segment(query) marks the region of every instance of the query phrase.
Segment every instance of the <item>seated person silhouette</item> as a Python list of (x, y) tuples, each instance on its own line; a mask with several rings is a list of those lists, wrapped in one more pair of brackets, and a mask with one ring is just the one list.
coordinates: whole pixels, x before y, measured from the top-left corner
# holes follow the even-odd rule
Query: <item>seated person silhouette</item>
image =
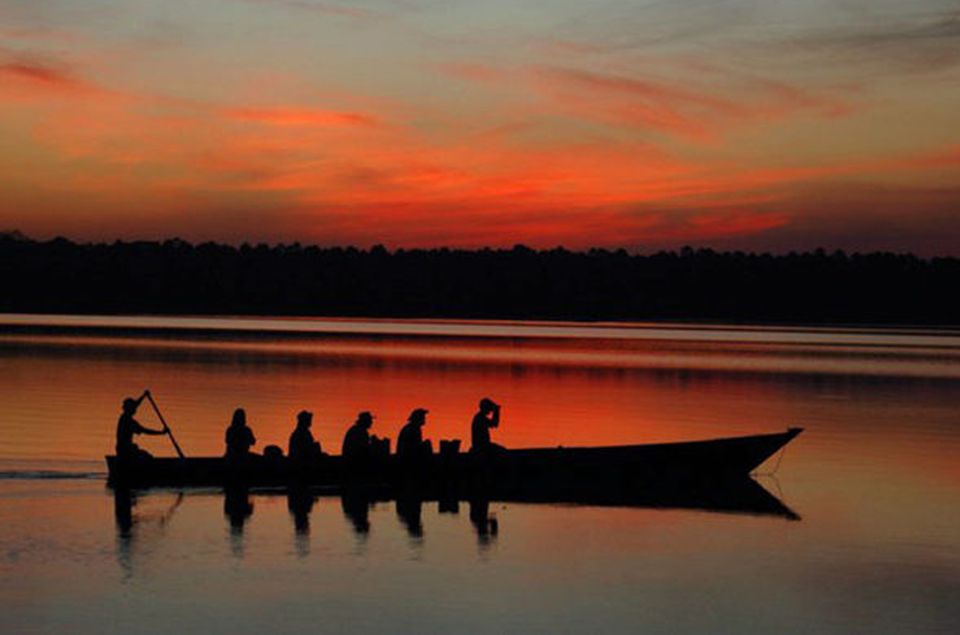
[(226, 430), (225, 434), (226, 452), (225, 457), (235, 459), (245, 457), (251, 454), (250, 449), (256, 442), (252, 429), (246, 425), (246, 417), (244, 408), (238, 408), (234, 411), (231, 423)]
[(371, 456), (371, 437), (369, 430), (373, 423), (373, 416), (369, 411), (364, 411), (359, 413), (355, 422), (348, 430), (344, 438), (342, 446), (342, 454), (345, 459), (354, 462), (366, 461)]
[(471, 428), (471, 446), (470, 453), (489, 454), (505, 451), (503, 447), (491, 442), (490, 429), (498, 427), (500, 419), (500, 406), (488, 398), (482, 398), (479, 403), (479, 410), (473, 417)]
[(122, 413), (118, 421), (116, 432), (116, 457), (124, 459), (153, 458), (149, 453), (139, 448), (133, 441), (133, 436), (137, 434), (156, 435), (165, 435), (167, 430), (155, 430), (144, 427), (134, 417), (139, 406), (143, 399), (150, 395), (149, 391), (145, 391), (138, 400), (130, 397), (123, 400)]
[(397, 455), (408, 460), (432, 456), (432, 446), (429, 440), (424, 441), (422, 437), (422, 428), (425, 423), (428, 410), (421, 408), (417, 408), (411, 412), (407, 422), (401, 430), (397, 443)]
[(298, 413), (296, 426), (289, 439), (288, 448), (288, 455), (291, 460), (301, 463), (313, 461), (321, 457), (323, 453), (319, 442), (315, 440), (310, 429), (312, 425), (313, 413), (304, 410)]

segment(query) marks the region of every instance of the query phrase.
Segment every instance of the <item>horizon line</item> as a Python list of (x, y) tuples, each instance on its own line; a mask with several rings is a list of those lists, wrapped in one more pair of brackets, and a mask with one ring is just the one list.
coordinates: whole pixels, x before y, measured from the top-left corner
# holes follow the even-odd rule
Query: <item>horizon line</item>
[(823, 246), (781, 250), (718, 249), (707, 244), (688, 244), (669, 249), (662, 248), (645, 252), (639, 247), (597, 245), (579, 248), (569, 248), (561, 244), (539, 248), (520, 242), (509, 245), (487, 245), (479, 247), (456, 246), (448, 244), (438, 244), (431, 246), (403, 247), (389, 247), (380, 241), (367, 245), (306, 243), (296, 240), (290, 242), (278, 241), (273, 242), (245, 240), (239, 242), (213, 239), (191, 240), (178, 236), (146, 238), (78, 239), (59, 234), (49, 238), (36, 238), (16, 229), (0, 230), (0, 239), (11, 239), (17, 242), (26, 242), (41, 244), (63, 241), (78, 246), (109, 246), (116, 245), (177, 243), (193, 248), (205, 245), (214, 245), (239, 250), (244, 247), (291, 248), (329, 250), (354, 250), (362, 253), (385, 252), (388, 256), (399, 253), (441, 251), (476, 253), (487, 251), (496, 252), (528, 251), (535, 253), (566, 252), (572, 254), (590, 255), (593, 251), (614, 254), (622, 252), (629, 256), (649, 257), (662, 254), (695, 255), (704, 252), (721, 255), (741, 254), (749, 256), (767, 256), (780, 257), (792, 255), (814, 255), (847, 257), (856, 256), (889, 255), (900, 257), (911, 257), (925, 261), (941, 259), (959, 259), (960, 254), (921, 255), (913, 251), (875, 250), (865, 251)]

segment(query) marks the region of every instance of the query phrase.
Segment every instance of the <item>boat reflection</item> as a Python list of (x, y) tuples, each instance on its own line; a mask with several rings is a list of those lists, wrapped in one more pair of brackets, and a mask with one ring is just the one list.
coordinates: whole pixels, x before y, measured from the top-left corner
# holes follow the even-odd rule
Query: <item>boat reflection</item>
[(399, 520), (406, 530), (410, 538), (418, 540), (422, 538), (424, 533), (423, 529), (422, 516), (423, 499), (420, 493), (415, 491), (399, 492), (396, 498), (396, 513)]
[(469, 501), (469, 512), (470, 520), (476, 532), (478, 545), (482, 549), (489, 547), (497, 538), (499, 531), (499, 525), (496, 517), (491, 517), (489, 513), (489, 499), (478, 497)]
[[(424, 504), (436, 504), (437, 513), (459, 515), (461, 501), (468, 505), (470, 523), (476, 535), (478, 546), (484, 549), (497, 542), (500, 531), (498, 519), (490, 511), (492, 503), (554, 504), (684, 510), (775, 517), (796, 521), (801, 517), (751, 477), (701, 485), (697, 487), (666, 485), (652, 486), (629, 492), (619, 488), (590, 487), (583, 483), (573, 488), (570, 483), (555, 486), (474, 488), (467, 492), (443, 491), (409, 484), (399, 489), (386, 487), (312, 488), (300, 485), (287, 488), (260, 488), (232, 487), (221, 490), (196, 490), (190, 496), (223, 495), (223, 513), (227, 521), (230, 550), (235, 557), (244, 557), (244, 527), (255, 511), (252, 497), (285, 496), (294, 531), (296, 553), (300, 558), (309, 554), (311, 517), (320, 498), (339, 497), (344, 518), (361, 544), (366, 541), (371, 531), (370, 509), (376, 504), (394, 502), (397, 518), (410, 539), (421, 544), (426, 534), (423, 516)], [(118, 488), (113, 490), (117, 540), (117, 559), (128, 574), (132, 571), (133, 544), (145, 526), (164, 527), (186, 495), (181, 491), (166, 511), (160, 513), (136, 514), (137, 494), (135, 490)]]
[(318, 498), (316, 493), (305, 487), (292, 486), (286, 490), (288, 511), (289, 511), (294, 523), (295, 533), (299, 536), (308, 536), (310, 532), (310, 515)]
[(250, 492), (249, 488), (239, 486), (224, 488), (224, 515), (228, 520), (231, 551), (234, 556), (242, 558), (244, 549), (243, 538), (244, 526), (246, 522), (253, 514), (254, 506), (250, 498)]
[(114, 511), (116, 530), (116, 554), (117, 560), (124, 573), (124, 580), (133, 577), (133, 566), (135, 546), (138, 537), (144, 533), (162, 533), (184, 499), (184, 492), (180, 491), (168, 506), (158, 511), (145, 512), (134, 514), (134, 510), (138, 503), (137, 492), (126, 488), (118, 488), (113, 490), (114, 498)]
[(308, 488), (299, 486), (291, 486), (286, 490), (287, 502), (287, 507), (294, 524), (295, 542), (295, 549), (298, 557), (304, 557), (310, 554), (310, 517), (319, 496)]
[(354, 531), (358, 537), (365, 538), (370, 531), (369, 510), (373, 500), (370, 492), (365, 489), (359, 489), (347, 488), (340, 493), (341, 504), (344, 515), (352, 525)]

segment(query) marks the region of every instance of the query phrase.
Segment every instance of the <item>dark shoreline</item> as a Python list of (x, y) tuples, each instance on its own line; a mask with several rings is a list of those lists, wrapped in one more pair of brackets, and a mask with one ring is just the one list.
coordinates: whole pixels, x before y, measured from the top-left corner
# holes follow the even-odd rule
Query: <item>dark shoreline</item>
[(183, 241), (77, 244), (62, 238), (40, 243), (15, 234), (0, 234), (0, 272), (6, 287), (0, 297), (0, 313), (85, 315), (315, 317), (379, 320), (507, 320), (621, 324), (643, 322), (700, 327), (716, 323), (758, 327), (955, 327), (960, 325), (960, 258), (921, 258), (893, 253), (851, 254), (822, 251), (776, 255), (689, 249), (646, 256), (599, 249), (576, 253), (561, 248), (537, 251), (522, 246), (497, 250), (402, 250), (304, 247), (298, 244), (269, 246), (192, 245)]

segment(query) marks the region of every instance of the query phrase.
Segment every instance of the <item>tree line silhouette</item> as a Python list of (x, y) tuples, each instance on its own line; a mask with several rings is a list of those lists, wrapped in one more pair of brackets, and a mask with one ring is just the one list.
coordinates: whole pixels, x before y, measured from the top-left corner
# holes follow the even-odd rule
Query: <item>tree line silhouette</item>
[(691, 249), (636, 256), (624, 250), (593, 249), (576, 252), (561, 248), (537, 251), (521, 245), (508, 249), (401, 249), (305, 246), (294, 244), (232, 246), (208, 242), (195, 245), (176, 238), (159, 242), (76, 243), (64, 238), (36, 242), (16, 232), (0, 233), (0, 312), (307, 315), (326, 316), (605, 320), (667, 319), (797, 323), (960, 324), (960, 260), (889, 253), (850, 254), (820, 250), (778, 255)]

